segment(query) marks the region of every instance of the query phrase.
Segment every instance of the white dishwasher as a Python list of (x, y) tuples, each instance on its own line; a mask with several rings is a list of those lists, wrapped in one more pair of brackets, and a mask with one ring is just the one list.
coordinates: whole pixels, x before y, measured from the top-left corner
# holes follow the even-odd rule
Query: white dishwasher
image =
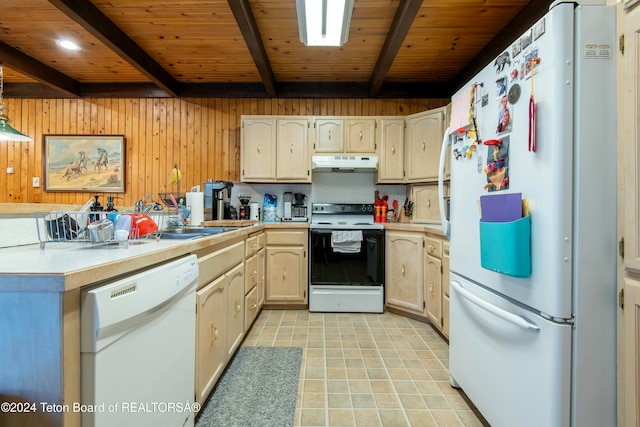
[(198, 263), (195, 254), (135, 274), (116, 281), (81, 291), (81, 382), (82, 406), (73, 409), (81, 411), (82, 427), (130, 426), (177, 427), (194, 426), (195, 315), (196, 308), (195, 293), (198, 275)]

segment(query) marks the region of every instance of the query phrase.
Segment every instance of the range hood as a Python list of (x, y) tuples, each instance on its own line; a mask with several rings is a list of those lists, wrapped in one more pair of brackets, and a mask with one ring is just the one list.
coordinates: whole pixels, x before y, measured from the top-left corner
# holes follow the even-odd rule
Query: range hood
[(375, 172), (377, 167), (378, 160), (378, 156), (359, 156), (337, 155), (314, 155), (312, 158), (312, 170), (315, 172)]

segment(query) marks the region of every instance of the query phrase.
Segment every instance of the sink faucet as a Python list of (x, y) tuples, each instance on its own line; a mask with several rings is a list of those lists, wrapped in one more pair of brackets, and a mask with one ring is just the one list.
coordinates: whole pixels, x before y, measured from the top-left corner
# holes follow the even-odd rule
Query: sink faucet
[(150, 194), (143, 198), (144, 199), (138, 200), (135, 204), (135, 212), (141, 213), (145, 213), (150, 211), (156, 203), (150, 205), (146, 207), (145, 206), (146, 201), (150, 198), (155, 194)]

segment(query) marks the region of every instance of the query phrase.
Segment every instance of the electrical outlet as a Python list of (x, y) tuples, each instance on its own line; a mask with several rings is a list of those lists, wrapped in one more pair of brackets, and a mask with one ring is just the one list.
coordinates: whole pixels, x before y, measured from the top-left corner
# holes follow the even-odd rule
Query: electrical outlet
[(40, 187), (40, 178), (38, 177), (33, 177), (32, 180), (32, 185), (35, 189), (35, 187)]
[(12, 167), (7, 167), (6, 169), (6, 173), (9, 174), (13, 174), (14, 172), (14, 168)]

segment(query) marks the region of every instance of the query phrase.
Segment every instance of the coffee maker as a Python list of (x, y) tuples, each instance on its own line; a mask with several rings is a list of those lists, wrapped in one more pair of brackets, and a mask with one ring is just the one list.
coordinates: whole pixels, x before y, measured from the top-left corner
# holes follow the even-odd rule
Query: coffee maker
[(283, 195), (284, 204), (282, 221), (304, 222), (307, 221), (307, 207), (303, 204), (306, 197), (305, 193), (299, 193), (285, 192)]
[(205, 220), (214, 220), (231, 219), (230, 205), (231, 191), (234, 183), (227, 181), (214, 181), (210, 180), (204, 183), (204, 214)]
[(307, 206), (305, 205), (305, 201), (306, 195), (303, 193), (294, 193), (294, 200), (292, 208), (292, 221), (307, 221)]
[(293, 192), (285, 192), (283, 195), (283, 212), (282, 221), (291, 221), (292, 219)]

